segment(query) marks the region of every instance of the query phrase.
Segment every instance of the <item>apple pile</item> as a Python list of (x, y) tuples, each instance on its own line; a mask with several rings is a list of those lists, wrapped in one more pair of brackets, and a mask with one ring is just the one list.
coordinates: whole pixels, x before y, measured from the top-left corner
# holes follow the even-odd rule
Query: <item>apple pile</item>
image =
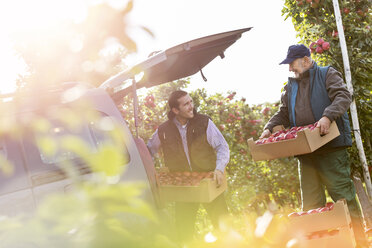
[(213, 178), (213, 171), (207, 172), (194, 172), (184, 171), (182, 172), (158, 172), (157, 175), (159, 183), (162, 186), (166, 186), (170, 185), (175, 186), (198, 186), (203, 179), (206, 178)]
[(320, 213), (330, 211), (334, 208), (334, 203), (332, 202), (328, 202), (324, 207), (320, 207), (320, 208), (308, 210), (309, 211), (294, 212), (288, 215), (288, 217), (295, 217), (307, 215), (316, 213)]
[(317, 122), (313, 123), (315, 124), (310, 124), (305, 126), (293, 127), (291, 129), (281, 130), (274, 133), (271, 136), (267, 138), (260, 139), (255, 142), (255, 144), (264, 144), (276, 142), (286, 140), (293, 139), (297, 137), (297, 133), (302, 130), (307, 129), (313, 130), (316, 128), (317, 124)]
[(309, 47), (312, 53), (317, 53), (321, 54), (325, 51), (329, 50), (330, 46), (330, 43), (325, 41), (321, 38), (319, 38), (316, 42), (312, 42)]

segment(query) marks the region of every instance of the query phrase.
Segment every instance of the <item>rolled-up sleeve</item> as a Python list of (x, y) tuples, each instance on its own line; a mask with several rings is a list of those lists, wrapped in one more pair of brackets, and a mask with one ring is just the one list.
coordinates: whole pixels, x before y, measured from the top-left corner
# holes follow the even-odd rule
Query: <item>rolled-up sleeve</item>
[(222, 134), (216, 126), (211, 120), (209, 120), (207, 130), (207, 138), (208, 142), (213, 148), (216, 152), (217, 159), (216, 162), (216, 169), (220, 170), (220, 171), (224, 172), (224, 170), (229, 161), (230, 157), (229, 147), (225, 139)]
[(155, 154), (157, 154), (161, 145), (161, 143), (158, 134), (158, 129), (157, 129), (149, 140), (147, 144), (147, 146), (152, 156), (154, 157)]

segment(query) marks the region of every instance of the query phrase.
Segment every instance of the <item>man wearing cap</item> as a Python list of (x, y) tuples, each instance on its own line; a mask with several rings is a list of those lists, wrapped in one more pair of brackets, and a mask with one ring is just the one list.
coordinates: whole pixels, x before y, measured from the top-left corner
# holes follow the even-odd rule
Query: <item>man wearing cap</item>
[(311, 58), (309, 49), (302, 44), (289, 46), (287, 57), (279, 64), (289, 64), (289, 71), (294, 73), (294, 77), (289, 77), (281, 97), (281, 104), (278, 112), (274, 114), (264, 128), (261, 138), (270, 136), (274, 126), (281, 125), (287, 127), (302, 126), (318, 122), (317, 126), (320, 130), (321, 135), (327, 135), (331, 122), (336, 121), (340, 133), (338, 137), (312, 153), (298, 156), (299, 164), (299, 173), (302, 201), (302, 207), (304, 211), (324, 206), (326, 202), (325, 187), (333, 200), (346, 199), (351, 214), (353, 227), (357, 242), (362, 247), (368, 247), (363, 227), (360, 209), (356, 199), (354, 184), (350, 177), (350, 162), (346, 148), (352, 145), (351, 132), (347, 111), (352, 100), (351, 95), (343, 81), (341, 73), (329, 66), (323, 67), (317, 65)]

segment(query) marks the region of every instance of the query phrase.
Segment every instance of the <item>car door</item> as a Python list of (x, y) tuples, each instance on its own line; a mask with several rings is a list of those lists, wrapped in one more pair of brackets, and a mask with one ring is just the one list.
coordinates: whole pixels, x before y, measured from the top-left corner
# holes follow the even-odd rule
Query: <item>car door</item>
[(8, 161), (12, 168), (12, 172), (9, 174), (4, 174), (2, 170), (0, 173), (0, 215), (10, 216), (14, 216), (20, 213), (32, 213), (35, 208), (35, 204), (31, 187), (31, 183), (29, 179), (21, 146), (18, 139), (8, 136), (3, 136), (0, 139), (0, 156)]

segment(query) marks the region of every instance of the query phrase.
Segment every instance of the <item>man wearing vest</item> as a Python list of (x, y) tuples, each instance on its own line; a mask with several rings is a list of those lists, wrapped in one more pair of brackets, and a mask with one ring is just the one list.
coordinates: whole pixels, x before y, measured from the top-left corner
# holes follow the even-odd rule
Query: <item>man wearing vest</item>
[(281, 103), (279, 111), (273, 115), (264, 128), (261, 138), (270, 136), (274, 126), (281, 125), (287, 127), (302, 126), (318, 122), (317, 126), (320, 130), (321, 135), (326, 135), (329, 131), (330, 123), (335, 120), (341, 135), (312, 153), (298, 156), (299, 164), (299, 172), (302, 200), (302, 207), (304, 211), (324, 206), (326, 202), (325, 187), (334, 202), (345, 197), (351, 215), (353, 228), (357, 242), (360, 247), (368, 247), (362, 221), (360, 209), (356, 199), (354, 184), (350, 177), (350, 163), (346, 147), (352, 146), (351, 131), (347, 111), (352, 100), (351, 95), (343, 81), (341, 73), (329, 66), (325, 67), (318, 66), (311, 58), (309, 49), (303, 45), (293, 45), (288, 48), (287, 58), (279, 64), (289, 64), (289, 71), (296, 75), (289, 78), (281, 97)]
[[(169, 98), (168, 102), (170, 109), (168, 116), (168, 120), (159, 126), (149, 141), (147, 145), (152, 155), (156, 154), (161, 146), (165, 165), (171, 171), (194, 171), (199, 172), (210, 171), (214, 171), (214, 178), (219, 186), (222, 182), (225, 168), (229, 161), (229, 147), (222, 134), (208, 116), (197, 113), (194, 108), (192, 99), (187, 92), (179, 90), (172, 93)], [(200, 203), (189, 203), (175, 202), (175, 217), (177, 230), (181, 241), (186, 241), (192, 239), (194, 232), (194, 228), (197, 211), (199, 208)], [(213, 225), (218, 229), (219, 223), (219, 219), (228, 213), (226, 202), (223, 194), (211, 202), (203, 205), (207, 211)]]

